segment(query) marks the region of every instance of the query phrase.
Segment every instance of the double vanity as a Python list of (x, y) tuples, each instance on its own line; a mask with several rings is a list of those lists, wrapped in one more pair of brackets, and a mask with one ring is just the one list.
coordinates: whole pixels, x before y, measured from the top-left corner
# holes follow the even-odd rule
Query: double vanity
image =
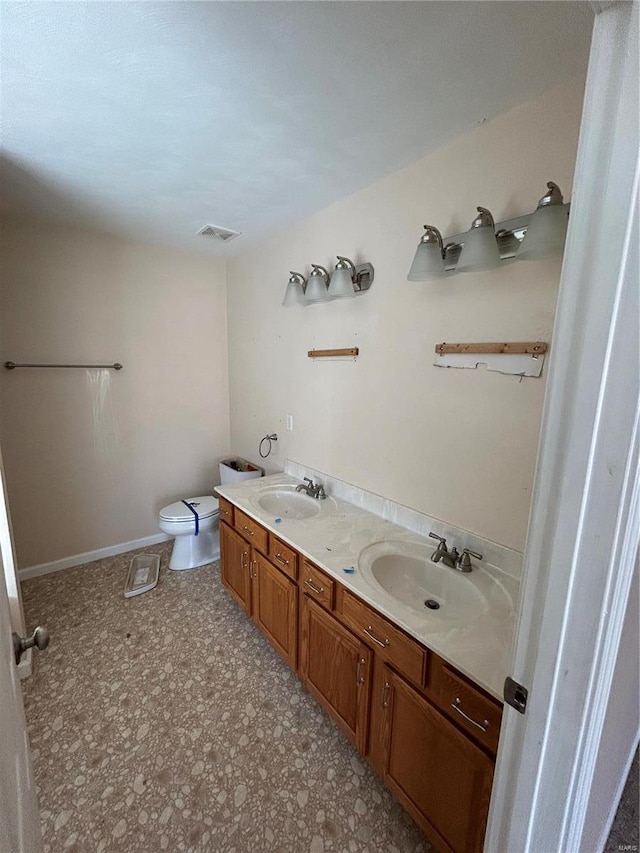
[(473, 551), (454, 559), (431, 561), (437, 543), (347, 501), (320, 495), (285, 473), (259, 479), (220, 488), (221, 581), (422, 828), (437, 849), (462, 853), (482, 850), (502, 714), (501, 687), (509, 667), (518, 581)]

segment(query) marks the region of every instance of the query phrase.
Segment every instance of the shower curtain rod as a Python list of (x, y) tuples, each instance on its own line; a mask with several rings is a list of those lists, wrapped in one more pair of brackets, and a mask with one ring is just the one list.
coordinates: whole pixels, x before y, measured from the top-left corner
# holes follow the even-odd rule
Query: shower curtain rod
[(10, 361), (6, 361), (4, 365), (6, 369), (12, 370), (16, 368), (71, 368), (94, 369), (109, 369), (120, 370), (124, 367), (121, 363), (103, 364), (33, 364), (29, 363), (21, 364)]

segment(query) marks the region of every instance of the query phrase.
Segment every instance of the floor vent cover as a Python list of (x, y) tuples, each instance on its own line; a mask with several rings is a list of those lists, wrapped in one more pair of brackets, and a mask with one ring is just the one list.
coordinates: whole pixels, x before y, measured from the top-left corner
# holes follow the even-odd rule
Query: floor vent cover
[(212, 239), (220, 240), (225, 242), (233, 239), (241, 234), (241, 232), (215, 225), (207, 224), (201, 228), (197, 233), (196, 231), (197, 236), (201, 236)]

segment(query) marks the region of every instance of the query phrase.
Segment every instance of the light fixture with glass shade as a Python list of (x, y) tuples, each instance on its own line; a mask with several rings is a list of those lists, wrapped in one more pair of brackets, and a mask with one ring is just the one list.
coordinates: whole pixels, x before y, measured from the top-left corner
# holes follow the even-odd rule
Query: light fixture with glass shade
[(487, 208), (477, 206), (478, 215), (471, 224), (470, 230), (463, 235), (463, 244), (461, 252), (456, 268), (456, 272), (471, 272), (488, 270), (498, 266), (501, 261), (501, 257), (496, 237), (495, 224), (492, 214)]
[(445, 237), (433, 226), (425, 226), (425, 232), (418, 246), (407, 279), (411, 281), (422, 281), (447, 277), (452, 273), (488, 270), (521, 259), (527, 260), (553, 256), (563, 251), (567, 229), (570, 204), (564, 202), (562, 194), (557, 184), (549, 180), (547, 193), (541, 198), (535, 211), (496, 223), (488, 208), (477, 207), (478, 214), (469, 231)]
[(425, 231), (417, 247), (415, 255), (407, 277), (408, 281), (424, 281), (441, 278), (446, 275), (443, 242), (440, 231), (435, 226), (424, 225)]
[(355, 266), (352, 261), (345, 257), (337, 256), (338, 260), (331, 278), (329, 289), (330, 295), (337, 298), (348, 297), (354, 297), (356, 293), (354, 284), (355, 270)]
[(355, 264), (348, 258), (344, 256), (336, 256), (338, 261), (332, 274), (328, 293), (333, 298), (353, 297), (369, 289), (373, 280), (374, 272), (373, 266), (369, 263)]
[(568, 214), (560, 187), (550, 180), (547, 184), (548, 191), (539, 201), (536, 211), (531, 216), (523, 239), (517, 252), (517, 258), (527, 260), (544, 258), (563, 252), (568, 224)]
[(317, 264), (312, 264), (312, 271), (307, 282), (305, 297), (305, 304), (316, 304), (320, 302), (328, 302), (332, 297), (328, 292), (329, 278), (329, 274), (326, 268)]
[(286, 307), (298, 306), (302, 306), (306, 305), (305, 298), (306, 280), (302, 274), (294, 271), (290, 271), (290, 278), (287, 285), (282, 305)]

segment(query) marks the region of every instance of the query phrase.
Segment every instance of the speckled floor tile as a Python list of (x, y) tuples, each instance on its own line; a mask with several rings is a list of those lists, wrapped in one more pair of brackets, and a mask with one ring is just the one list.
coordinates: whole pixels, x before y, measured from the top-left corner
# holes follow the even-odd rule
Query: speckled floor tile
[(125, 601), (122, 588), (132, 553), (24, 582), (23, 587), (27, 624), (45, 624), (52, 636), (50, 648), (36, 658), (33, 676), (23, 684), (46, 853), (100, 853), (104, 851), (194, 851), (212, 853), (335, 851), (350, 853), (419, 853), (430, 849), (419, 829), (349, 745), (345, 738), (222, 587), (217, 563), (184, 573), (168, 571), (169, 544), (146, 550), (162, 555), (159, 587), (141, 596)]
[(639, 768), (639, 754), (637, 750), (629, 774), (606, 846), (604, 853), (637, 853), (640, 847), (640, 807)]

